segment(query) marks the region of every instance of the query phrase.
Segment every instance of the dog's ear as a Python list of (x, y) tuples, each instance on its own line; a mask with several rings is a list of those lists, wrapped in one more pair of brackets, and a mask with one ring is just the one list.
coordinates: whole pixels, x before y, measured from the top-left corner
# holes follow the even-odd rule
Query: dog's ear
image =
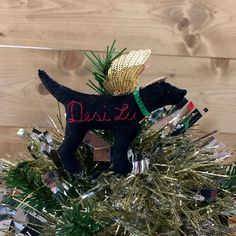
[(165, 92), (165, 88), (161, 86), (162, 82), (163, 84), (164, 82), (165, 81), (161, 82), (155, 85), (156, 94), (159, 98), (163, 97)]
[[(187, 94), (187, 90), (176, 87), (166, 82), (162, 81), (163, 82), (159, 83), (159, 87), (161, 87), (163, 89), (164, 93), (163, 98), (165, 101), (166, 105), (175, 105), (179, 103), (184, 97)], [(161, 89), (157, 89), (159, 90)]]
[(167, 78), (165, 76), (161, 76), (163, 77), (160, 77), (150, 82), (149, 83), (142, 86), (139, 88), (143, 89), (147, 87), (155, 87), (155, 86), (166, 82)]
[(140, 89), (142, 99), (148, 110), (151, 111), (155, 110), (160, 107), (164, 106), (163, 103), (165, 95), (165, 88), (163, 87), (156, 81), (155, 83), (148, 84), (148, 85), (141, 88), (141, 91)]

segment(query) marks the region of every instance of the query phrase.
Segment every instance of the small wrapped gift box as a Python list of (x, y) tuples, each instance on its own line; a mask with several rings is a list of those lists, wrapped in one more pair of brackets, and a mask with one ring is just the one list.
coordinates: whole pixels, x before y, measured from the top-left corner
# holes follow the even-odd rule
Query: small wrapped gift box
[(88, 132), (85, 137), (83, 141), (85, 143), (90, 147), (92, 148), (93, 152), (93, 160), (96, 161), (110, 161), (110, 144), (103, 139), (90, 132)]

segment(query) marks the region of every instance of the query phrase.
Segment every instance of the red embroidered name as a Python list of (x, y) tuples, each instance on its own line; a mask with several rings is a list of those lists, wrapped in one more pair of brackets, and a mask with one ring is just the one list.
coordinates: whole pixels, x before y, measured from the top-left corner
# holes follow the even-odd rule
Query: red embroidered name
[(114, 111), (91, 112), (85, 111), (84, 106), (81, 102), (73, 100), (67, 105), (67, 108), (68, 122), (71, 123), (92, 122), (91, 121), (103, 122), (118, 121), (122, 121), (126, 120), (130, 121), (136, 119), (136, 112), (130, 112), (129, 109), (129, 105), (125, 103), (121, 106), (123, 107), (114, 107)]

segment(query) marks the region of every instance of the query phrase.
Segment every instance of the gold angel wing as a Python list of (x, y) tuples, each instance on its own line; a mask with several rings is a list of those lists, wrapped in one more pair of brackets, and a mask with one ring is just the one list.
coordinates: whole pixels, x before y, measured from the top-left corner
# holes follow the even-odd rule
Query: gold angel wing
[(139, 75), (143, 72), (144, 68), (144, 64), (147, 60), (151, 53), (151, 49), (147, 49), (145, 50), (132, 51), (129, 53), (121, 56), (114, 61), (109, 69), (108, 74), (108, 79), (105, 80), (103, 84), (106, 90), (111, 94), (116, 96), (130, 93), (134, 91), (138, 83), (138, 79)]

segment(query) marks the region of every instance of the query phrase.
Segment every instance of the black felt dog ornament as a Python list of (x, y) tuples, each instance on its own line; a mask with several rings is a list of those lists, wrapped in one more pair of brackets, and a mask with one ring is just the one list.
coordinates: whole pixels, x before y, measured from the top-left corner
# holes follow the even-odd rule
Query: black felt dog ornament
[(80, 169), (80, 164), (75, 155), (76, 150), (86, 134), (88, 130), (96, 129), (111, 130), (114, 136), (114, 143), (111, 149), (111, 160), (115, 173), (126, 174), (132, 171), (132, 165), (127, 156), (127, 152), (130, 144), (141, 130), (140, 121), (146, 116), (150, 115), (151, 112), (161, 107), (168, 105), (176, 105), (183, 99), (187, 92), (186, 90), (180, 89), (162, 80), (150, 84), (135, 90), (138, 79), (138, 75), (144, 70), (144, 63), (150, 54), (150, 50), (140, 50), (138, 51), (133, 51), (126, 55), (121, 56), (113, 62), (109, 70), (107, 82), (105, 81), (104, 86), (111, 95), (95, 95), (82, 93), (61, 85), (48, 76), (45, 71), (39, 70), (38, 74), (42, 82), (52, 95), (61, 103), (65, 106), (66, 114), (66, 127), (64, 140), (58, 151), (62, 163), (65, 169), (72, 174), (77, 173)]

